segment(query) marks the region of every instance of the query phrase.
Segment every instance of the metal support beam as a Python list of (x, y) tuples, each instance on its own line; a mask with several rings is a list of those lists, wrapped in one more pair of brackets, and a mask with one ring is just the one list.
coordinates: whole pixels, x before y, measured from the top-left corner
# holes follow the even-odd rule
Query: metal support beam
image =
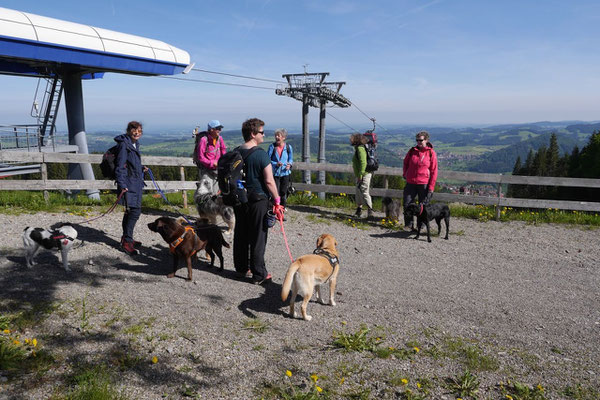
[[(307, 94), (303, 94), (302, 120), (303, 142), (302, 161), (308, 163), (310, 162), (310, 151), (309, 128), (308, 114), (309, 112), (309, 98)], [(307, 169), (304, 173), (304, 177), (303, 182), (307, 184), (311, 184), (311, 173)]]
[[(85, 130), (84, 108), (81, 75), (80, 73), (66, 73), (63, 77), (63, 82), (69, 138), (69, 144), (78, 146), (78, 152), (82, 154), (88, 154), (88, 148)], [(90, 163), (83, 163), (79, 164), (69, 164), (68, 174), (68, 178), (77, 180), (81, 179), (90, 180), (95, 180), (92, 167)], [(95, 200), (100, 200), (98, 189), (88, 189), (87, 192), (88, 197)]]
[[(325, 163), (325, 138), (326, 128), (325, 130), (326, 107), (327, 101), (321, 98), (320, 103), (320, 112), (319, 135), (319, 140), (318, 163)], [(318, 184), (325, 185), (325, 171), (319, 171), (318, 180)], [(325, 192), (319, 192), (318, 195), (320, 199), (325, 200)]]

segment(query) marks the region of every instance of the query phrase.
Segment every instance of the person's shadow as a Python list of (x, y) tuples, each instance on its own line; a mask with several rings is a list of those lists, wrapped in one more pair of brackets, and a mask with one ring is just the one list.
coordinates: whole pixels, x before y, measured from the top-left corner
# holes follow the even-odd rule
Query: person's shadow
[(271, 282), (263, 286), (265, 290), (259, 297), (250, 299), (244, 300), (239, 304), (238, 309), (243, 312), (244, 315), (251, 318), (257, 318), (257, 315), (253, 312), (259, 312), (288, 316), (281, 309), (286, 305), (281, 299), (281, 295), (282, 285)]

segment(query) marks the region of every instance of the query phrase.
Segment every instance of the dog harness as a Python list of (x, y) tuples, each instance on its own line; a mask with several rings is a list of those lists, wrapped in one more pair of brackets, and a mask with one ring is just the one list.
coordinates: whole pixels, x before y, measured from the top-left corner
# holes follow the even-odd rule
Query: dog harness
[[(170, 247), (170, 251), (173, 255), (174, 254), (177, 247), (183, 242), (184, 238), (188, 232), (188, 231), (192, 231), (195, 235), (195, 231), (193, 227), (189, 226), (185, 226), (185, 230), (183, 234), (169, 245)], [(196, 250), (194, 250), (191, 255), (194, 255), (196, 252)]]
[(335, 270), (335, 265), (339, 265), (339, 261), (338, 257), (333, 255), (326, 251), (321, 248), (318, 248), (314, 250), (313, 254), (321, 256), (327, 259), (331, 265), (332, 267), (332, 272), (329, 276), (323, 283), (325, 283), (330, 279), (333, 274)]
[(61, 233), (56, 232), (49, 238), (54, 241), (55, 241), (56, 245), (56, 247), (60, 248), (62, 243), (62, 245), (66, 245), (70, 242), (69, 241), (73, 242), (75, 240), (74, 239), (68, 236)]

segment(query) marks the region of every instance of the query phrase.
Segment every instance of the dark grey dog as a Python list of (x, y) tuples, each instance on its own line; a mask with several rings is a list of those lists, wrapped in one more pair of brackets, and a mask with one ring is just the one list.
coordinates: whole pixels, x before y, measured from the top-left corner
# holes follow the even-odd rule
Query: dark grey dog
[(221, 216), (223, 220), (228, 226), (227, 234), (231, 234), (235, 226), (235, 216), (233, 208), (224, 204), (221, 196), (212, 194), (211, 190), (206, 182), (201, 181), (197, 183), (197, 189), (194, 195), (194, 201), (199, 215), (199, 219), (205, 224), (217, 224), (217, 216)]
[(401, 204), (399, 199), (393, 199), (389, 197), (384, 197), (382, 200), (382, 205), (383, 211), (386, 217), (386, 219), (391, 220), (399, 221), (401, 209)]
[(446, 228), (446, 234), (444, 239), (448, 239), (450, 213), (448, 205), (442, 203), (428, 204), (420, 204), (410, 203), (405, 210), (406, 215), (411, 217), (416, 216), (417, 218), (417, 234), (415, 239), (419, 239), (422, 224), (425, 224), (427, 229), (427, 238), (428, 242), (431, 242), (430, 233), (430, 221), (435, 219), (438, 226), (438, 234), (441, 234), (441, 220), (444, 219)]

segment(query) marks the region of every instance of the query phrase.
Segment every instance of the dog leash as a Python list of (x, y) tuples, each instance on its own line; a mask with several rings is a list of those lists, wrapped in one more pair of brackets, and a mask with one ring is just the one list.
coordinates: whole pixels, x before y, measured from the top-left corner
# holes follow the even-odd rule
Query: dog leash
[[(170, 202), (169, 201), (164, 193), (160, 188), (157, 183), (150, 168), (148, 168), (148, 172), (155, 187), (157, 191), (165, 201), (167, 203), (171, 206), (176, 209), (180, 208), (174, 205)], [(189, 225), (193, 225), (187, 217), (178, 211), (176, 211), (180, 216), (184, 218), (184, 219)]]
[(80, 224), (90, 223), (91, 222), (101, 218), (110, 213), (114, 210), (123, 196), (126, 190), (122, 190), (120, 194), (118, 196), (116, 200), (110, 208), (105, 212), (99, 216), (85, 220), (79, 223)]
[(284, 228), (283, 220), (284, 216), (283, 212), (283, 208), (276, 207), (275, 209), (275, 213), (278, 220), (280, 224), (282, 235), (283, 233), (284, 242), (290, 259), (293, 264), (294, 260), (291, 254), (286, 234)]

